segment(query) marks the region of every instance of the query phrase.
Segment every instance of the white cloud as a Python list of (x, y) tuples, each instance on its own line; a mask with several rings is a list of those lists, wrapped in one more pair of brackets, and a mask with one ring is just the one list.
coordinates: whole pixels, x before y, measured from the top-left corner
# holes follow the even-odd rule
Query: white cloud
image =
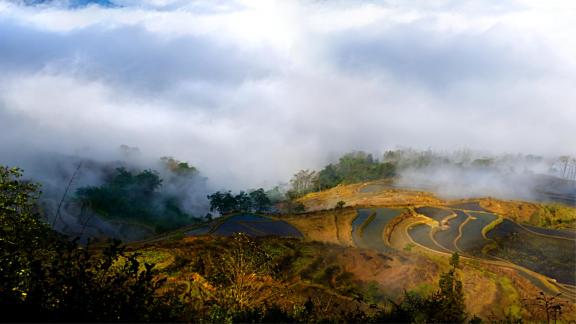
[(357, 149), (378, 151), (399, 145), (421, 148), (453, 149), (467, 147), (474, 149), (545, 154), (572, 154), (576, 151), (573, 130), (576, 125), (576, 40), (570, 35), (576, 26), (574, 6), (561, 2), (543, 6), (539, 2), (461, 1), (368, 2), (256, 1), (122, 1), (120, 8), (89, 7), (73, 9), (55, 6), (30, 7), (0, 2), (0, 96), (1, 160), (16, 146), (68, 152), (87, 145), (100, 151), (123, 144), (137, 146), (152, 156), (173, 155), (198, 165), (218, 186), (242, 187), (275, 184), (300, 168), (318, 167), (338, 152)]

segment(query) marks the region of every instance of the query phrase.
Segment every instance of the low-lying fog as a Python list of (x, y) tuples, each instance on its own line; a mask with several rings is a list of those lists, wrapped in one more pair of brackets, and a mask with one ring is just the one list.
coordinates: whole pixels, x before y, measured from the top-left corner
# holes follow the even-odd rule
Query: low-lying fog
[[(198, 168), (205, 179), (201, 187), (190, 183), (194, 193), (178, 187), (173, 189), (190, 196), (189, 210), (206, 204), (205, 193), (221, 189), (269, 188), (287, 181), (299, 169), (319, 169), (347, 151), (362, 150), (379, 154), (398, 146), (447, 151), (467, 148), (492, 154), (513, 153), (536, 154), (548, 159), (575, 154), (576, 89), (576, 21), (569, 14), (576, 6), (565, 2), (505, 1), (479, 3), (471, 1), (443, 2), (273, 1), (230, 0), (214, 1), (141, 1), (119, 0), (112, 6), (100, 6), (96, 0), (85, 6), (70, 1), (0, 1), (0, 163), (23, 167), (28, 175), (44, 183), (46, 195), (60, 196), (80, 160), (108, 162), (125, 159), (117, 150), (122, 143), (141, 149), (139, 158), (127, 162), (143, 168), (158, 168), (158, 158), (171, 155)], [(450, 167), (401, 171), (400, 185), (436, 187), (445, 196), (485, 195), (520, 198), (531, 197), (535, 177), (526, 174), (549, 174), (552, 163), (535, 170), (466, 170)], [(87, 166), (82, 168), (73, 186), (99, 183), (101, 175)]]

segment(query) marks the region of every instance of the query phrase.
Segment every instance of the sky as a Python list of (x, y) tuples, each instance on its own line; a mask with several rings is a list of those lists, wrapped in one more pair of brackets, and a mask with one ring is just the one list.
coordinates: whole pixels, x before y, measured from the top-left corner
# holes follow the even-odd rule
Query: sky
[(318, 168), (346, 151), (363, 150), (378, 153), (397, 147), (442, 150), (470, 149), (483, 151), (551, 155), (575, 155), (576, 147), (576, 2), (552, 0), (403, 1), (181, 0), (114, 0), (84, 5), (84, 1), (0, 1), (0, 162), (18, 164), (22, 152), (53, 152), (100, 157), (115, 151), (122, 144), (137, 147), (148, 157), (173, 156), (197, 166), (215, 186), (238, 188), (269, 186), (288, 179), (299, 169)]

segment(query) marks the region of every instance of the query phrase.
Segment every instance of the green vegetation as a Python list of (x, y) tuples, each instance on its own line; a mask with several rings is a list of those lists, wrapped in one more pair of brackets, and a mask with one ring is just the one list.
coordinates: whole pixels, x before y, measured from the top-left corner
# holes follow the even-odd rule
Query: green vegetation
[(371, 155), (363, 152), (352, 152), (342, 156), (337, 163), (328, 165), (319, 171), (302, 170), (295, 174), (291, 180), (292, 187), (291, 192), (287, 195), (297, 197), (310, 192), (323, 190), (334, 187), (340, 184), (347, 184), (390, 178), (396, 175), (394, 163), (384, 162), (380, 162)]
[(321, 189), (331, 188), (339, 184), (347, 184), (389, 178), (395, 176), (395, 165), (388, 162), (381, 162), (374, 158), (371, 154), (367, 154), (363, 152), (355, 152), (346, 154), (340, 158), (338, 163), (334, 164), (330, 164), (323, 169), (318, 174), (318, 187)]
[(10, 169), (6, 167), (0, 166), (0, 292), (2, 296), (1, 303), (9, 305), (18, 303), (26, 299), (30, 282), (32, 280), (30, 271), (36, 251), (42, 249), (48, 239), (43, 235), (49, 228), (38, 219), (35, 209), (35, 202), (39, 194), (37, 185), (21, 180), (22, 171), (16, 168)]
[[(37, 211), (38, 185), (21, 180), (21, 170), (0, 167), (0, 309), (6, 321), (167, 322), (303, 322), (450, 323), (479, 322), (478, 317), (470, 317), (465, 308), (463, 285), (459, 275), (470, 265), (465, 263), (462, 269), (459, 257), (456, 253), (448, 261), (450, 268), (441, 274), (437, 285), (428, 281), (411, 281), (409, 285), (415, 289), (402, 295), (385, 289), (385, 284), (371, 267), (377, 265), (378, 270), (389, 269), (394, 276), (398, 260), (407, 259), (403, 251), (379, 252), (310, 241), (275, 237), (253, 238), (240, 234), (230, 237), (187, 237), (182, 233), (175, 233), (162, 239), (122, 246), (118, 243), (81, 246), (52, 230), (40, 220)], [(161, 182), (153, 171), (134, 173), (118, 169), (116, 175), (99, 189), (120, 195), (121, 199), (153, 199)], [(510, 310), (509, 319), (525, 315), (526, 308), (521, 302), (521, 290), (506, 274), (496, 280), (506, 298), (500, 298)], [(533, 300), (537, 319), (554, 320), (562, 315), (564, 299), (541, 296)], [(235, 198), (235, 208), (266, 209), (271, 203), (262, 189)], [(493, 240), (497, 248), (511, 244), (531, 251), (533, 245), (551, 245), (548, 241), (526, 243), (521, 233), (511, 238)], [(365, 227), (378, 217), (372, 212), (358, 231), (373, 230)], [(503, 249), (506, 253), (523, 258), (524, 254)], [(192, 167), (174, 164), (186, 172)], [(415, 246), (409, 243), (405, 248), (408, 252)]]
[(194, 176), (198, 174), (198, 170), (193, 166), (189, 165), (189, 163), (177, 160), (172, 157), (162, 157), (161, 160), (168, 170), (179, 176)]
[(461, 281), (457, 273), (457, 266), (459, 262), (458, 254), (455, 253), (450, 260), (451, 267), (449, 271), (441, 275), (439, 282), (439, 290), (430, 296), (425, 298), (413, 293), (406, 293), (405, 299), (401, 307), (410, 315), (411, 322), (422, 323), (465, 323), (468, 316), (465, 310), (463, 286)]
[[(16, 169), (0, 168), (0, 217), (2, 234), (0, 242), (0, 307), (5, 321), (49, 321), (134, 322), (160, 321), (219, 322), (322, 322), (326, 321), (409, 322), (415, 318), (413, 295), (399, 306), (370, 308), (367, 303), (382, 300), (385, 295), (373, 282), (360, 286), (354, 275), (344, 270), (338, 262), (343, 247), (278, 238), (255, 240), (241, 234), (230, 238), (204, 239), (190, 242), (169, 240), (161, 242), (163, 248), (157, 252), (155, 246), (143, 246), (128, 252), (116, 242), (104, 248), (78, 246), (52, 231), (40, 221), (35, 210), (37, 186), (20, 180), (21, 172)], [(448, 275), (441, 282), (441, 289), (434, 299), (456, 301), (449, 291), (458, 291), (458, 284)], [(303, 278), (300, 282), (305, 288), (286, 295), (287, 283), (296, 276)], [(351, 307), (343, 309), (336, 304), (323, 304), (329, 295), (341, 301), (354, 300)], [(153, 264), (141, 263), (142, 259), (162, 262), (162, 266), (155, 271)], [(439, 302), (439, 307), (446, 307), (446, 302)], [(177, 254), (172, 258), (166, 252)]]
[(252, 212), (261, 213), (270, 211), (272, 203), (262, 188), (247, 193), (242, 191), (234, 196), (230, 191), (224, 192), (217, 192), (207, 196), (210, 201), (210, 211), (217, 211), (222, 215), (223, 215), (235, 212)]
[[(177, 228), (197, 220), (182, 210), (179, 205), (179, 201), (176, 196), (159, 191), (162, 181), (157, 173), (151, 170), (146, 170), (139, 172), (133, 172), (119, 167), (103, 185), (98, 187), (94, 186), (79, 188), (76, 193), (76, 199), (105, 219), (121, 222), (131, 222), (153, 227), (157, 233)], [(177, 164), (173, 166), (176, 172), (186, 173), (193, 172), (187, 164)]]
[(486, 237), (487, 233), (488, 233), (492, 230), (498, 225), (502, 223), (504, 219), (502, 216), (498, 216), (498, 218), (487, 225), (482, 229), (482, 232), (481, 232), (484, 237)]
[(412, 250), (416, 245), (413, 243), (407, 243), (404, 247), (404, 249), (403, 250), (407, 252), (411, 252)]
[(530, 221), (531, 224), (538, 226), (550, 228), (576, 228), (576, 209), (559, 204), (541, 204), (539, 209), (531, 216)]
[(144, 270), (140, 270), (140, 265), (135, 255), (127, 256), (117, 242), (102, 250), (95, 250), (78, 246), (53, 231), (45, 224), (41, 222), (36, 211), (36, 202), (38, 195), (38, 186), (21, 180), (22, 170), (0, 167), (0, 309), (3, 321), (32, 321), (36, 322), (67, 321), (111, 322), (168, 321), (176, 319), (174, 315), (179, 311), (179, 303), (168, 294), (160, 297), (155, 294), (162, 282), (152, 277), (152, 265), (144, 264)]

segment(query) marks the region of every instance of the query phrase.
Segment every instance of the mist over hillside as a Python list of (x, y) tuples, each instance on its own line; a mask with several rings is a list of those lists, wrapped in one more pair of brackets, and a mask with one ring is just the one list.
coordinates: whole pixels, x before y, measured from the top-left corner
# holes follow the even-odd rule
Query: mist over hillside
[(576, 323), (576, 179), (576, 2), (561, 0), (363, 0), (0, 0), (0, 306), (1, 322), (97, 322), (284, 323)]
[[(117, 167), (126, 167), (137, 173), (153, 169), (164, 182), (159, 190), (177, 198), (179, 208), (200, 218), (208, 212), (207, 195), (216, 191), (279, 187), (285, 193), (290, 190), (290, 178), (300, 170), (320, 170), (339, 161), (346, 152), (365, 151), (386, 164), (385, 152), (408, 146), (423, 159), (435, 158), (422, 165), (392, 165), (340, 181), (367, 181), (395, 175), (395, 185), (428, 189), (447, 197), (495, 196), (503, 198), (572, 201), (572, 182), (548, 177), (575, 179), (558, 158), (573, 156), (576, 148), (572, 137), (576, 116), (568, 104), (576, 101), (573, 89), (576, 83), (576, 45), (570, 36), (575, 22), (552, 5), (507, 1), (483, 7), (453, 3), (425, 4), (419, 1), (400, 5), (386, 2), (249, 1), (0, 1), (0, 9), (0, 125), (0, 164), (23, 167), (27, 176), (43, 184), (46, 210), (60, 214), (60, 201), (73, 199), (77, 188), (107, 185)], [(179, 183), (158, 161), (170, 155), (197, 168), (199, 177)], [(140, 149), (138, 155), (117, 150), (123, 143)], [(465, 151), (476, 152), (466, 160), (455, 155)], [(338, 179), (325, 179), (332, 187)]]
[[(200, 171), (184, 162), (170, 157), (147, 158), (137, 148), (124, 145), (116, 149), (114, 154), (104, 154), (95, 159), (81, 153), (71, 155), (43, 152), (11, 155), (9, 159), (0, 162), (5, 165), (21, 167), (24, 171), (26, 179), (40, 184), (42, 193), (40, 199), (41, 212), (46, 222), (61, 232), (74, 236), (78, 235), (82, 237), (105, 236), (126, 239), (133, 239), (151, 235), (156, 231), (150, 227), (128, 226), (129, 224), (138, 225), (140, 221), (136, 219), (112, 218), (104, 212), (95, 210), (80, 200), (79, 190), (90, 188), (103, 188), (118, 175), (118, 170), (125, 170), (137, 176), (141, 172), (149, 170), (156, 174), (160, 183), (156, 190), (159, 196), (173, 201), (170, 208), (177, 208), (191, 218), (179, 225), (193, 223), (195, 219), (204, 217), (209, 210), (207, 195), (213, 191)], [(166, 207), (156, 206), (153, 212), (159, 223), (167, 216)], [(127, 188), (132, 192), (138, 188)]]
[(394, 188), (429, 191), (447, 199), (493, 197), (504, 199), (520, 199), (537, 201), (558, 202), (572, 205), (576, 204), (576, 183), (573, 172), (576, 160), (569, 157), (545, 157), (533, 155), (513, 154), (496, 155), (468, 150), (449, 152), (421, 151), (410, 149), (388, 150), (379, 158), (374, 154), (358, 151), (343, 155), (321, 169), (311, 169), (301, 170), (293, 175), (291, 181), (291, 190), (294, 194), (299, 195), (331, 188), (341, 184), (349, 184), (385, 180), (379, 185)]
[[(136, 146), (152, 158), (174, 155), (197, 166), (216, 188), (242, 188), (270, 187), (290, 177), (295, 170), (321, 167), (353, 149), (379, 153), (397, 146), (449, 151), (467, 148), (499, 154), (505, 152), (545, 155), (574, 155), (576, 148), (573, 138), (575, 93), (576, 49), (572, 35), (575, 20), (553, 4), (524, 1), (506, 1), (479, 6), (468, 3), (441, 2), (434, 5), (420, 1), (406, 3), (338, 1), (117, 1), (110, 7), (82, 1), (48, 1), (40, 5), (26, 5), (26, 1), (0, 1), (0, 70), (0, 154), (4, 162), (14, 154), (41, 151), (72, 155), (81, 148), (89, 148), (88, 159), (101, 159), (122, 144)], [(64, 4), (87, 3), (72, 8)]]

